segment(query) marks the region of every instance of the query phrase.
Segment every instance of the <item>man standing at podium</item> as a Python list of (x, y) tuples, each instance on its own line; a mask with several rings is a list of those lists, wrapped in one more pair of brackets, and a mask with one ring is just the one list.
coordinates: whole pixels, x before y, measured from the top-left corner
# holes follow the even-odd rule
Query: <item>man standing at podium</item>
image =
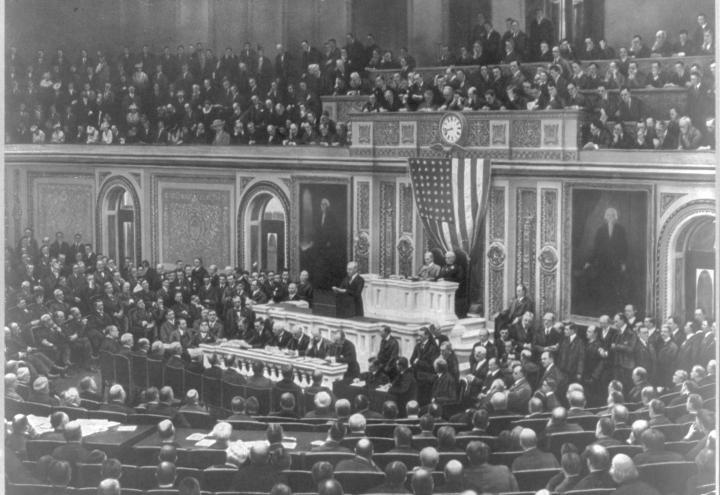
[(346, 294), (353, 299), (354, 309), (354, 316), (364, 316), (362, 296), (362, 291), (364, 287), (364, 280), (358, 273), (358, 266), (356, 262), (352, 261), (347, 264), (347, 275), (341, 283), (340, 287), (333, 286), (332, 290), (338, 294)]

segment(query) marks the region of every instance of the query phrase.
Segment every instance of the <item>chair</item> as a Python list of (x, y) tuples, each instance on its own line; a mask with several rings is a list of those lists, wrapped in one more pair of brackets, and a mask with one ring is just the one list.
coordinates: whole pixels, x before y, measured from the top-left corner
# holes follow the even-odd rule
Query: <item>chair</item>
[(32, 415), (44, 417), (50, 416), (52, 412), (52, 406), (45, 404), (25, 401), (27, 402), (22, 403), (23, 414), (28, 415)]
[(231, 424), (234, 430), (260, 431), (263, 431), (267, 429), (267, 424), (262, 422), (253, 421), (231, 420), (227, 420), (228, 423)]
[(305, 392), (303, 392), (302, 396), (303, 410), (306, 414), (307, 413), (314, 410), (315, 409), (314, 398), (314, 394), (310, 394)]
[(209, 413), (196, 412), (180, 411), (180, 415), (188, 422), (190, 428), (208, 430), (212, 429), (216, 421)]
[(87, 419), (88, 415), (88, 411), (83, 408), (64, 406), (53, 406), (53, 412), (63, 412), (67, 414), (70, 421), (81, 419)]
[(156, 425), (163, 420), (168, 419), (168, 417), (161, 415), (150, 414), (144, 413), (136, 413), (128, 415), (127, 420), (129, 424), (150, 425)]
[(548, 423), (549, 418), (545, 417), (537, 418), (523, 418), (519, 420), (513, 421), (510, 425), (511, 428), (518, 426), (531, 429), (537, 433), (535, 434), (539, 434), (544, 430)]
[(394, 429), (399, 425), (391, 423), (378, 423), (376, 424), (368, 424), (365, 431), (369, 436), (386, 437), (393, 437)]
[(164, 362), (161, 360), (156, 360), (147, 358), (146, 362), (147, 370), (147, 387), (154, 387), (161, 388), (164, 384)]
[(439, 452), (439, 461), (437, 469), (443, 470), (445, 466), (449, 461), (453, 460), (457, 460), (464, 464), (467, 460), (466, 452), (459, 450), (451, 452)]
[(716, 403), (715, 397), (710, 397), (712, 398), (705, 399), (703, 402), (703, 408), (708, 410), (715, 411), (715, 401)]
[(76, 484), (77, 488), (88, 487), (93, 487), (96, 489), (101, 480), (101, 474), (102, 464), (92, 464), (78, 463), (76, 464), (78, 476)]
[(132, 396), (132, 390), (134, 390), (132, 386), (132, 376), (130, 360), (127, 355), (115, 354), (113, 357), (113, 363), (115, 371), (115, 381), (123, 386), (128, 393), (129, 396)]
[(115, 372), (113, 354), (107, 351), (99, 351), (99, 360), (101, 377), (103, 389), (105, 391), (105, 385), (115, 383)]
[(17, 400), (6, 398), (5, 399), (5, 419), (11, 420), (17, 414), (24, 414), (25, 408), (25, 403)]
[[(158, 457), (160, 450), (160, 445), (143, 445), (141, 446), (134, 446), (132, 454), (132, 461), (139, 466), (149, 466), (151, 465), (156, 466), (158, 462)], [(138, 480), (135, 484), (135, 488), (142, 488), (140, 481), (140, 473), (138, 471), (139, 467), (135, 469), (137, 475), (134, 479)]]
[(195, 449), (191, 450), (179, 450), (178, 453), (177, 465), (180, 466), (202, 470), (214, 465), (221, 465), (225, 463), (226, 455), (224, 450), (216, 449)]
[(236, 396), (247, 397), (245, 389), (243, 385), (234, 384), (226, 382), (221, 382), (221, 387), (222, 391), (221, 395), (222, 401), (222, 407), (230, 412), (231, 408), (232, 399)]
[[(202, 487), (204, 483), (203, 473), (203, 469), (200, 469), (192, 467), (178, 466), (176, 469), (177, 480), (180, 481), (187, 477), (193, 477), (197, 479)], [(223, 457), (224, 460), (224, 454)]]
[(613, 438), (622, 442), (624, 442), (628, 439), (631, 432), (631, 428), (619, 428), (614, 430), (613, 434)]
[(560, 451), (562, 444), (569, 442), (574, 444), (581, 453), (584, 450), (586, 446), (594, 442), (596, 439), (594, 431), (583, 431), (579, 432), (570, 432), (554, 433), (547, 435), (546, 440), (547, 450), (555, 455), (560, 460)]
[(271, 410), (275, 411), (280, 409), (280, 398), (284, 393), (289, 392), (294, 396), (295, 400), (295, 412), (301, 417), (305, 413), (304, 409), (304, 405), (303, 394), (302, 390), (286, 390), (273, 388), (271, 393), (272, 399), (272, 403)]
[(685, 492), (687, 480), (697, 472), (697, 465), (693, 462), (664, 462), (660, 463), (648, 464), (637, 466), (638, 471), (640, 475), (640, 479), (654, 486), (660, 492), (664, 494), (676, 494)]
[(536, 491), (545, 487), (551, 478), (561, 471), (560, 469), (553, 468), (551, 469), (539, 469), (514, 471), (513, 473), (518, 483), (518, 486), (521, 491)]
[[(380, 453), (385, 452), (394, 448), (394, 438), (376, 437), (371, 437), (367, 437), (372, 443), (374, 452)], [(350, 437), (342, 440), (341, 445), (346, 447), (353, 451), (359, 439), (358, 437)]]
[(246, 386), (245, 389), (245, 397), (248, 398), (252, 396), (256, 397), (259, 403), (259, 415), (267, 415), (270, 411), (272, 396), (271, 397), (272, 389), (268, 388), (258, 388)]
[(394, 461), (402, 461), (410, 471), (415, 467), (419, 465), (419, 455), (412, 453), (391, 453), (387, 452), (385, 453), (375, 453), (373, 456), (373, 460), (380, 468), (384, 470), (386, 465)]
[(594, 415), (585, 415), (583, 416), (579, 416), (569, 417), (567, 421), (568, 423), (572, 423), (580, 425), (584, 430), (589, 431), (594, 431), (597, 425), (599, 417)]
[(87, 409), (90, 413), (90, 411), (94, 411), (100, 408), (102, 404), (101, 402), (100, 402), (87, 399), (81, 399), (80, 403), (81, 407)]
[(147, 365), (148, 357), (141, 354), (131, 354), (130, 359), (132, 375), (132, 384), (134, 388), (140, 389), (144, 389), (148, 387), (148, 363)]
[(687, 407), (685, 403), (681, 403), (674, 406), (670, 406), (666, 407), (665, 412), (665, 416), (672, 421), (676, 421), (678, 418), (687, 413)]
[(672, 451), (680, 454), (684, 456), (693, 448), (697, 445), (697, 441), (686, 441), (682, 440), (680, 441), (665, 442), (665, 446), (666, 450)]
[(44, 455), (48, 455), (52, 453), (54, 449), (60, 446), (65, 445), (66, 441), (52, 440), (30, 440), (26, 442), (27, 453), (29, 460), (35, 461)]
[(310, 432), (310, 433), (327, 430), (322, 426), (318, 425), (314, 425), (309, 423), (293, 422), (283, 422), (279, 423), (276, 423), (282, 426), (284, 431), (289, 432)]
[(88, 418), (93, 419), (105, 419), (109, 421), (116, 421), (122, 424), (126, 424), (128, 421), (128, 415), (124, 413), (109, 411), (88, 411)]
[(630, 445), (625, 444), (621, 445), (616, 445), (605, 447), (611, 459), (617, 454), (624, 454), (632, 458), (635, 455), (642, 452), (643, 448), (637, 445)]
[(490, 460), (490, 464), (500, 465), (504, 465), (511, 469), (514, 460), (519, 456), (523, 454), (523, 451), (514, 451), (510, 452), (495, 452), (491, 453)]
[(456, 436), (456, 447), (459, 449), (465, 449), (470, 442), (475, 441), (481, 441), (485, 443), (490, 447), (491, 451), (494, 450), (495, 446), (496, 437), (490, 436), (468, 435)]
[(149, 490), (156, 486), (157, 482), (156, 483), (155, 473), (158, 465), (144, 465), (137, 467), (136, 476), (136, 488), (143, 490)]
[(164, 371), (164, 379), (165, 385), (170, 386), (173, 390), (175, 397), (183, 397), (185, 393), (185, 386), (184, 382), (185, 374), (185, 370), (183, 367), (165, 366)]
[(367, 491), (381, 484), (385, 481), (385, 474), (380, 472), (379, 473), (367, 472), (351, 472), (335, 471), (334, 476), (345, 489), (347, 493), (359, 494)]
[(296, 418), (292, 418), (280, 416), (270, 415), (258, 415), (253, 417), (255, 420), (267, 423), (282, 423), (299, 422), (300, 420)]
[(202, 375), (202, 400), (207, 406), (222, 407), (223, 402), (222, 399), (222, 388), (220, 379)]
[(676, 398), (681, 396), (681, 392), (673, 392), (671, 393), (665, 394), (659, 397), (659, 401), (660, 399), (666, 406)]
[(665, 440), (669, 442), (672, 441), (681, 441), (688, 432), (689, 428), (692, 423), (687, 423), (685, 424), (670, 424), (654, 426), (652, 428), (656, 430), (661, 431), (665, 436)]
[(714, 398), (716, 389), (716, 383), (709, 383), (699, 387), (699, 391), (698, 392), (701, 397), (706, 400), (712, 398)]
[(489, 418), (488, 429), (488, 433), (491, 435), (498, 435), (501, 431), (510, 429), (510, 426), (512, 422), (523, 418), (519, 415), (505, 415), (503, 416), (492, 416)]
[(354, 458), (355, 454), (354, 453), (336, 452), (305, 452), (303, 457), (304, 457), (303, 465), (305, 470), (310, 470), (316, 462), (325, 461), (330, 463), (334, 466), (341, 460)]
[(300, 470), (284, 470), (282, 473), (286, 478), (288, 486), (292, 487), (293, 493), (304, 492), (308, 492), (317, 493), (317, 485), (314, 481), (310, 471)]
[(189, 389), (194, 389), (199, 393), (199, 397), (203, 397), (202, 382), (202, 374), (197, 373), (187, 370), (185, 370), (184, 384), (186, 393)]
[[(16, 484), (8, 483), (7, 486), (8, 493), (14, 495), (47, 495), (52, 488), (50, 485), (38, 484)], [(97, 488), (95, 488), (95, 492), (97, 492)]]
[(596, 488), (598, 489), (580, 490), (571, 490), (564, 492), (567, 495), (608, 495), (614, 492), (617, 488)]
[(412, 443), (413, 447), (419, 450), (421, 450), (426, 447), (437, 447), (438, 443), (437, 438), (428, 436), (427, 437), (423, 436), (413, 436)]
[(233, 478), (237, 472), (237, 469), (225, 468), (208, 468), (203, 471), (204, 482), (203, 487), (210, 491), (214, 492), (229, 491), (231, 488)]

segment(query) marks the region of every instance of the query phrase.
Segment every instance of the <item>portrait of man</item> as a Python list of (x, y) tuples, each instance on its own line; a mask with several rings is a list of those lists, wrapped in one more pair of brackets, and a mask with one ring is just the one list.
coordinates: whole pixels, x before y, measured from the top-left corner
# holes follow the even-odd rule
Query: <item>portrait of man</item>
[(643, 191), (612, 191), (589, 189), (574, 189), (573, 193), (572, 254), (573, 270), (571, 310), (574, 315), (593, 316), (609, 313), (630, 302), (642, 307), (645, 302), (645, 288), (647, 255), (646, 251), (647, 237), (646, 227), (647, 211), (647, 193)]
[(349, 221), (347, 218), (348, 212), (347, 186), (339, 184), (301, 184), (300, 189), (300, 265), (311, 274), (313, 285), (320, 289), (328, 289), (339, 284), (345, 275), (348, 242), (347, 238)]

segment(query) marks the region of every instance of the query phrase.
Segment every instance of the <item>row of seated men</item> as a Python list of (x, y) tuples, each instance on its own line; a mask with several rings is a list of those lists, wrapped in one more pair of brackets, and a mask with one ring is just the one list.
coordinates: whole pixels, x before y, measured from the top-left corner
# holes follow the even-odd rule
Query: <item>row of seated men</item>
[[(374, 453), (373, 440), (367, 436), (368, 421), (367, 412), (357, 412), (348, 417), (330, 420), (325, 441), (312, 448), (311, 452), (346, 454), (330, 458), (336, 465), (326, 461), (303, 467), (311, 472), (316, 487), (321, 481), (318, 472), (357, 484), (359, 478), (346, 473), (379, 473), (360, 486), (346, 486), (348, 492), (408, 493), (406, 484), (417, 494), (414, 476), (421, 470), (427, 470), (438, 485), (436, 493), (457, 493), (470, 488), (478, 493), (519, 491), (519, 477), (524, 488), (540, 489), (544, 484), (548, 490), (560, 493), (576, 489), (617, 488), (619, 493), (658, 492), (644, 481), (638, 481), (637, 468), (693, 460), (696, 465), (686, 467), (688, 489), (711, 482), (714, 476), (715, 432), (709, 424), (701, 434), (697, 419), (685, 438), (697, 438), (682, 454), (666, 448), (665, 437), (658, 424), (642, 420), (635, 421), (625, 443), (613, 437), (614, 418), (599, 419), (594, 438), (577, 444), (572, 437), (557, 450), (549, 453), (546, 442), (554, 435), (577, 431), (563, 407), (557, 407), (552, 413), (545, 428), (539, 435), (532, 429), (519, 426), (496, 437), (487, 436), (491, 418), (485, 410), (476, 411), (467, 430), (456, 433), (453, 426), (441, 426), (434, 431), (436, 409), (418, 418), (419, 432), (413, 436), (413, 423), (395, 425), (393, 432), (394, 445), (384, 458), (384, 470), (376, 463), (381, 459)], [(298, 480), (287, 469), (302, 470), (283, 444), (285, 433), (279, 424), (268, 424), (265, 443), (243, 444), (241, 430), (234, 438), (230, 422), (220, 421), (208, 435), (217, 442), (213, 448), (225, 453), (224, 464), (205, 466), (193, 465), (197, 486), (209, 491), (269, 492), (279, 480), (292, 484)], [(62, 438), (66, 443), (55, 448), (52, 453), (37, 460), (34, 473), (29, 473), (18, 463), (24, 452), (15, 450), (35, 435), (25, 416), (15, 415), (7, 442), (8, 460), (15, 469), (9, 480), (14, 483), (43, 482), (62, 485), (53, 475), (54, 470), (70, 473), (75, 486), (82, 486), (84, 481), (78, 478), (78, 464), (96, 464), (99, 479), (119, 479), (124, 469), (117, 459), (108, 460), (102, 452), (90, 452), (82, 446), (81, 424), (57, 413), (52, 418), (55, 431), (44, 434), (41, 438)], [(167, 418), (158, 424), (157, 467), (153, 470), (156, 478), (129, 479), (126, 486), (148, 489), (168, 489), (186, 482), (178, 478), (176, 435), (184, 433), (175, 429), (174, 422)], [(494, 465), (492, 452), (515, 452), (503, 465)], [(554, 470), (539, 479), (523, 477), (523, 472), (540, 469)], [(242, 409), (242, 400), (232, 402), (236, 411), (227, 421), (247, 417)], [(190, 393), (188, 401), (179, 411), (197, 409)], [(612, 470), (621, 466), (631, 475), (615, 475)], [(390, 454), (400, 456), (404, 462), (391, 462)], [(637, 450), (623, 449), (623, 443), (638, 446)], [(349, 409), (349, 405), (338, 402), (336, 409)], [(406, 477), (409, 468), (414, 474)], [(57, 467), (56, 462), (68, 463)]]

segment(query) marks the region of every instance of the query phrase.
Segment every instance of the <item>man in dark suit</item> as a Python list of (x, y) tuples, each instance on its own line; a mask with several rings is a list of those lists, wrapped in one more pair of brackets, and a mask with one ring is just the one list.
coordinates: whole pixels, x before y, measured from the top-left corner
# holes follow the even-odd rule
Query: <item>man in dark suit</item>
[(272, 388), (272, 381), (264, 376), (264, 363), (261, 361), (254, 361), (252, 364), (252, 369), (253, 375), (247, 378), (247, 385), (253, 388), (268, 389)]
[(359, 275), (357, 262), (352, 261), (347, 264), (347, 275), (339, 287), (333, 287), (332, 290), (338, 294), (345, 294), (352, 298), (354, 310), (354, 316), (364, 316), (364, 313), (362, 297), (362, 291), (364, 287), (364, 279)]
[(368, 472), (382, 472), (372, 460), (373, 450), (372, 442), (366, 438), (361, 438), (357, 443), (355, 447), (355, 457), (351, 459), (346, 459), (339, 462), (336, 467), (335, 471)]
[(458, 384), (453, 374), (449, 372), (447, 362), (444, 358), (439, 358), (434, 361), (434, 366), (436, 377), (432, 387), (431, 396), (433, 401), (438, 404), (457, 401)]
[(99, 407), (99, 411), (118, 412), (131, 415), (135, 410), (125, 404), (126, 398), (126, 394), (122, 386), (118, 384), (114, 384), (110, 389), (108, 393), (108, 402)]
[(81, 444), (82, 438), (81, 424), (75, 420), (66, 424), (63, 434), (66, 444), (55, 448), (52, 453), (52, 457), (56, 460), (67, 461), (74, 470), (76, 465), (75, 464), (85, 462), (91, 453)]
[(347, 364), (347, 369), (344, 376), (344, 380), (351, 380), (358, 377), (360, 374), (360, 369), (354, 344), (346, 339), (344, 331), (341, 329), (332, 331), (332, 337), (334, 348), (333, 355), (337, 363), (343, 363)]
[(59, 254), (65, 254), (67, 259), (75, 259), (71, 257), (71, 252), (70, 247), (66, 241), (65, 243), (63, 232), (57, 232), (55, 240), (50, 246), (50, 258), (57, 258)]
[(639, 479), (638, 471), (632, 459), (628, 456), (624, 454), (616, 454), (612, 459), (609, 472), (618, 487), (613, 493), (616, 495), (657, 495), (659, 492), (651, 485), (646, 482)]
[(391, 330), (389, 326), (383, 325), (381, 332), (380, 348), (377, 355), (377, 360), (380, 370), (390, 377), (394, 376), (396, 368), (396, 363), (399, 353), (399, 346), (398, 342), (391, 334)]
[(474, 490), (477, 493), (517, 492), (519, 490), (517, 481), (507, 466), (489, 464), (490, 453), (490, 448), (485, 442), (479, 441), (471, 441), (466, 448), (466, 454), (470, 465), (464, 471), (465, 488)]
[(691, 370), (692, 366), (698, 363), (699, 356), (702, 349), (704, 334), (701, 329), (695, 330), (691, 322), (687, 322), (684, 328), (686, 338), (679, 347), (676, 359), (676, 365), (678, 369)]
[(553, 454), (544, 452), (538, 449), (537, 444), (537, 435), (532, 429), (524, 428), (520, 433), (520, 443), (523, 453), (514, 460), (512, 464), (512, 471), (540, 469), (548, 469), (561, 467)]
[(606, 448), (598, 444), (591, 444), (585, 450), (583, 455), (586, 459), (589, 474), (582, 478), (574, 488), (576, 490), (589, 490), (615, 487), (615, 483), (609, 473), (608, 470), (610, 466), (610, 456)]
[(526, 311), (521, 317), (519, 321), (510, 325), (509, 332), (509, 336), (513, 343), (514, 353), (519, 354), (529, 340), (531, 334), (534, 332), (533, 325), (534, 314), (530, 311)]
[(520, 364), (516, 364), (512, 370), (512, 374), (514, 381), (513, 385), (508, 390), (508, 410), (514, 412), (523, 414), (527, 412), (527, 405), (532, 395), (532, 389), (525, 375), (524, 367)]
[(527, 60), (538, 60), (540, 42), (545, 41), (550, 46), (554, 46), (554, 29), (552, 21), (544, 16), (544, 11), (541, 7), (535, 10), (535, 16), (528, 26), (528, 41)]
[(285, 481), (281, 471), (271, 462), (270, 449), (268, 445), (256, 443), (250, 448), (250, 463), (240, 468), (234, 478), (232, 483), (233, 491), (242, 491), (269, 492), (276, 483)]
[(540, 382), (543, 385), (547, 385), (549, 390), (556, 394), (565, 386), (565, 378), (555, 363), (554, 355), (549, 351), (545, 351), (541, 356), (541, 362), (544, 369)]
[(515, 289), (516, 297), (510, 303), (507, 309), (499, 313), (495, 317), (495, 340), (499, 339), (499, 335), (500, 329), (507, 327), (516, 322), (527, 312), (534, 313), (534, 301), (527, 294), (527, 289), (523, 284), (519, 284)]
[(467, 316), (467, 276), (466, 271), (462, 264), (458, 263), (456, 254), (452, 251), (445, 252), (445, 265), (441, 267), (438, 279), (458, 283), (458, 287), (455, 293), (455, 312), (459, 319)]
[(316, 327), (311, 330), (312, 338), (307, 349), (306, 354), (307, 357), (311, 357), (323, 359), (327, 356), (331, 346), (331, 344), (328, 340), (321, 336), (320, 329)]
[(427, 404), (430, 400), (430, 395), (435, 376), (434, 373), (434, 362), (440, 354), (439, 348), (427, 327), (420, 328), (416, 335), (416, 345), (411, 356), (410, 361), (418, 387), (418, 400), (421, 405)]
[(417, 396), (417, 383), (412, 369), (409, 368), (408, 360), (404, 357), (400, 357), (397, 361), (397, 373), (388, 391), (388, 395), (399, 405), (400, 411), (400, 415), (404, 417), (406, 412), (405, 405), (410, 401), (416, 400)]
[(614, 323), (618, 331), (615, 339), (610, 346), (613, 355), (614, 373), (614, 378), (621, 381), (628, 392), (633, 386), (632, 378), (632, 371), (636, 366), (635, 355), (636, 357), (637, 337), (634, 330), (629, 324), (626, 317), (622, 312), (615, 315)]
[(585, 350), (585, 344), (583, 340), (578, 337), (575, 325), (571, 322), (564, 322), (564, 331), (565, 337), (561, 342), (557, 353), (558, 363), (558, 367), (569, 381), (581, 383), (584, 370)]
[(345, 425), (334, 420), (329, 429), (327, 438), (323, 444), (312, 447), (311, 452), (334, 452), (351, 453), (350, 449), (341, 445), (341, 443), (345, 435)]
[[(552, 312), (543, 314), (542, 327), (535, 327), (529, 336), (529, 346), (533, 353), (533, 358), (539, 360), (541, 353), (547, 350), (556, 351), (558, 348), (563, 336), (562, 333), (557, 331), (555, 327), (555, 316)], [(525, 348), (529, 348), (526, 344)]]

